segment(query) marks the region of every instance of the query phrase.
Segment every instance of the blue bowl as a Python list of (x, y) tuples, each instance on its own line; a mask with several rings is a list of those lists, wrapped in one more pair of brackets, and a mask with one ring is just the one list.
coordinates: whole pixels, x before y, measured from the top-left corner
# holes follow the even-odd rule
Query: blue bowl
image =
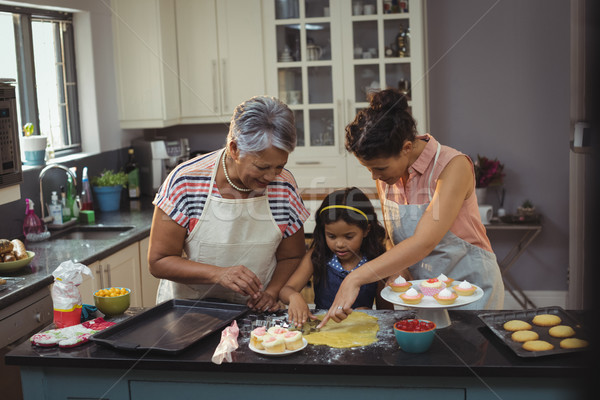
[(433, 324), (433, 328), (425, 331), (408, 331), (399, 329), (394, 323), (394, 331), (397, 342), (403, 351), (411, 353), (421, 353), (427, 351), (430, 347), (434, 339), (436, 326), (433, 322), (426, 320), (418, 319), (419, 322), (423, 321), (424, 322)]

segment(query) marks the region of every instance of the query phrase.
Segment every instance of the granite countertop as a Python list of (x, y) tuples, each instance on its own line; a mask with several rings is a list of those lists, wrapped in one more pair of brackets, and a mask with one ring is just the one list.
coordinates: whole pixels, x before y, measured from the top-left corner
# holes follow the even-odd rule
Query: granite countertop
[(143, 239), (149, 235), (154, 208), (150, 198), (142, 198), (140, 210), (133, 210), (123, 207), (119, 211), (104, 213), (96, 212), (94, 225), (119, 226), (127, 225), (133, 228), (113, 238), (97, 240), (79, 240), (56, 238), (51, 237), (47, 240), (39, 242), (24, 242), (27, 250), (35, 252), (35, 256), (30, 265), (14, 272), (0, 272), (1, 277), (15, 278), (11, 286), (0, 292), (0, 309), (5, 308), (53, 283), (54, 279), (51, 273), (64, 261), (71, 260), (88, 265), (104, 258), (134, 243)]
[[(366, 313), (377, 316), (380, 329), (377, 343), (364, 347), (340, 349), (310, 345), (299, 352), (282, 357), (263, 356), (249, 349), (249, 331), (243, 328), (243, 317), (238, 321), (241, 331), (238, 339), (239, 347), (233, 354), (233, 362), (217, 365), (211, 362), (212, 355), (220, 340), (220, 332), (213, 333), (176, 355), (155, 354), (151, 352), (142, 352), (118, 350), (93, 342), (69, 349), (35, 347), (27, 342), (21, 344), (5, 356), (7, 364), (20, 366), (82, 368), (99, 369), (97, 368), (175, 371), (260, 372), (264, 374), (285, 373), (317, 375), (333, 374), (375, 376), (436, 376), (525, 377), (579, 377), (585, 375), (592, 359), (592, 352), (588, 351), (531, 358), (523, 358), (518, 356), (496, 337), (478, 316), (481, 311), (449, 310), (452, 322), (450, 326), (436, 331), (436, 336), (430, 349), (426, 353), (414, 354), (403, 352), (396, 343), (392, 324), (412, 311), (370, 310)], [(131, 309), (126, 313), (131, 317), (143, 309)]]

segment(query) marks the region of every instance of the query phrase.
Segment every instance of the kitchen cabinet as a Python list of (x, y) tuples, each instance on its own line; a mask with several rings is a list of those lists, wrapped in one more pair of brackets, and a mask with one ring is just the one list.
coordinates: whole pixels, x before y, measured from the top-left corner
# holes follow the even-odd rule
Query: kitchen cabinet
[(178, 124), (180, 115), (180, 107), (176, 32), (175, 27), (175, 13), (174, 0), (112, 0), (115, 65), (120, 123), (122, 128), (158, 128)]
[(265, 77), (262, 38), (262, 17), (260, 0), (176, 0), (177, 38), (181, 101), (181, 123), (229, 122), (234, 107), (251, 97), (265, 93)]
[(287, 166), (294, 174), (301, 188), (360, 186), (371, 188), (375, 186), (367, 169), (361, 166), (353, 155), (348, 154), (344, 147), (344, 127), (354, 119), (356, 112), (368, 105), (367, 97), (370, 92), (382, 88), (396, 88), (406, 93), (420, 133), (427, 133), (426, 106), (426, 89), (423, 16), (423, 4), (417, 1), (392, 3), (381, 0), (364, 0), (359, 2), (319, 0), (263, 0), (263, 7), (267, 92), (285, 101), (294, 111), (298, 136), (296, 150), (290, 155)]
[(149, 271), (148, 258), (149, 236), (139, 242), (140, 267), (142, 302), (142, 307), (152, 307), (156, 305), (156, 296), (160, 280), (151, 275)]
[(136, 242), (108, 257), (88, 265), (95, 278), (85, 275), (82, 283), (79, 287), (83, 302), (87, 304), (94, 304), (93, 293), (99, 289), (114, 286), (131, 288), (130, 303), (131, 307), (138, 307), (142, 305), (142, 294), (140, 272), (140, 256), (139, 243)]

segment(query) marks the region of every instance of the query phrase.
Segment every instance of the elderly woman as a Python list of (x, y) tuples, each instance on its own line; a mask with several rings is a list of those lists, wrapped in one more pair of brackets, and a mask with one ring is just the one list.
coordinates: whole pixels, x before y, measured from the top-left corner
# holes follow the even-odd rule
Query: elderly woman
[(408, 269), (415, 279), (435, 278), (441, 273), (456, 280), (467, 280), (484, 289), (483, 298), (463, 308), (486, 309), (503, 309), (504, 289), (499, 267), (480, 217), (476, 198), (474, 169), (470, 158), (450, 147), (443, 146), (430, 135), (416, 136), (416, 122), (410, 114), (406, 97), (397, 91), (390, 89), (373, 94), (370, 106), (358, 113), (354, 121), (346, 127), (346, 148), (355, 155), (360, 163), (369, 170), (376, 181), (387, 232), (394, 245), (390, 250), (353, 271), (344, 280), (321, 326), (330, 318), (338, 322), (347, 317), (361, 285), (376, 281), (384, 277), (396, 276)]
[(150, 272), (161, 280), (157, 295), (157, 303), (173, 298), (196, 299), (209, 298), (239, 304), (247, 304), (252, 310), (273, 311), (279, 308), (278, 293), (296, 267), (305, 252), (303, 225), (309, 215), (297, 191), (297, 186), (291, 173), (284, 169), (289, 153), (295, 149), (296, 139), (293, 113), (286, 105), (271, 97), (255, 97), (236, 107), (232, 118), (225, 148), (193, 159), (180, 165), (171, 172), (161, 187), (154, 200), (155, 210), (151, 229), (149, 255)]

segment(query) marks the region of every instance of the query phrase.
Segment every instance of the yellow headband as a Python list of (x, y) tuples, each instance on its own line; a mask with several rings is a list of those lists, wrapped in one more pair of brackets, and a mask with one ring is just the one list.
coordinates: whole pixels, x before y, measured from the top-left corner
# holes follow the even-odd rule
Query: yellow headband
[(323, 213), (323, 211), (327, 210), (328, 209), (340, 208), (341, 209), (348, 209), (356, 212), (362, 215), (368, 222), (368, 218), (367, 216), (364, 212), (357, 208), (351, 206), (341, 205), (332, 205), (325, 207), (320, 211), (319, 215)]

